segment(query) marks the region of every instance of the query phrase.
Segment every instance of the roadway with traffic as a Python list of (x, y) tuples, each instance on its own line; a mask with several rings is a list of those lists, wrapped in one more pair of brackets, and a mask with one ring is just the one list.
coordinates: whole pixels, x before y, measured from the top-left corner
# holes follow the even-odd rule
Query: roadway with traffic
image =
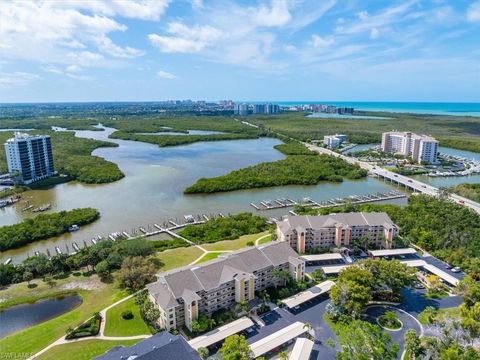
[[(319, 153), (326, 154), (337, 157), (351, 164), (360, 166), (363, 169), (367, 170), (372, 175), (397, 183), (413, 190), (414, 192), (426, 194), (431, 196), (438, 197), (441, 193), (439, 189), (433, 186), (400, 174), (388, 170), (351, 157), (346, 156), (325, 148), (310, 144), (304, 143), (305, 146), (311, 150)], [(480, 214), (480, 204), (472, 200), (450, 193), (446, 195), (455, 202), (461, 205), (466, 206)]]

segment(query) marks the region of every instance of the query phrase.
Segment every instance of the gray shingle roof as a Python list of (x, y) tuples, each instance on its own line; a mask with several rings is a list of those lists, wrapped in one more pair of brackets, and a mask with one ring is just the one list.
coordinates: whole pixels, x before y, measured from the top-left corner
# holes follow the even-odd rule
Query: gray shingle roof
[(183, 337), (173, 335), (167, 332), (161, 332), (130, 347), (126, 347), (118, 346), (111, 349), (103, 355), (95, 358), (95, 360), (123, 360), (127, 359), (144, 360), (172, 359), (179, 360), (200, 360), (198, 353), (192, 348), (190, 346)]
[(393, 226), (394, 224), (387, 214), (384, 212), (364, 213), (361, 212), (357, 213), (342, 213), (319, 216), (288, 216), (282, 221), (277, 222), (278, 225), (283, 232), (286, 232), (292, 229), (303, 228), (311, 228), (316, 229), (335, 226), (337, 224), (342, 224), (348, 226)]
[(195, 292), (202, 290), (208, 291), (216, 288), (234, 279), (236, 275), (245, 273), (249, 274), (273, 265), (274, 266), (289, 262), (296, 258), (302, 261), (296, 252), (285, 242), (273, 242), (273, 243), (234, 252), (201, 265), (190, 266), (168, 272), (160, 276), (159, 282), (167, 285), (163, 286), (156, 286), (151, 284), (146, 287), (154, 297), (163, 301), (158, 303), (164, 308), (163, 303), (172, 304), (172, 296), (178, 299), (183, 295), (185, 288)]

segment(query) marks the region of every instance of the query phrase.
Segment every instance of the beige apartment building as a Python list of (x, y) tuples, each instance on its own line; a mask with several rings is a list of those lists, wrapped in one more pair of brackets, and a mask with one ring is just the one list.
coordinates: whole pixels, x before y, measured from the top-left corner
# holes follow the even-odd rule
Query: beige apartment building
[(392, 247), (393, 238), (398, 235), (398, 228), (392, 221), (386, 213), (361, 213), (341, 213), (322, 216), (287, 216), (281, 221), (277, 221), (277, 239), (286, 242), (294, 249), (300, 253), (317, 249), (328, 249), (338, 247), (348, 247), (355, 238), (367, 237), (378, 247), (389, 249)]
[(387, 132), (382, 134), (381, 151), (388, 153), (395, 153), (403, 156), (412, 158), (415, 161), (419, 163), (423, 162), (432, 163), (437, 163), (438, 142), (435, 138), (424, 135), (419, 135), (409, 132)]
[(304, 279), (305, 267), (305, 261), (285, 242), (275, 242), (270, 244), (234, 252), (211, 261), (204, 264), (185, 267), (160, 274), (157, 281), (147, 285), (150, 299), (160, 310), (159, 322), (161, 327), (169, 331), (184, 325), (191, 330), (191, 323), (197, 319), (199, 314), (203, 313), (208, 316), (217, 310), (234, 308), (235, 304), (244, 301), (249, 302), (255, 298), (255, 292), (263, 290), (271, 286), (278, 285), (279, 279), (275, 278), (274, 269), (283, 269), (289, 272), (292, 278), (298, 281)]

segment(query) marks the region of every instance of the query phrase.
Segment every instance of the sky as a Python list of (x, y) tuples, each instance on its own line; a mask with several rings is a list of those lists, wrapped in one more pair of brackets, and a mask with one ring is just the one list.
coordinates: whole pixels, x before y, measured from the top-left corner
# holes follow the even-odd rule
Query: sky
[(218, 100), (222, 99), (282, 101), (290, 100), (480, 102), (480, 0), (184, 0), (19, 0), (15, 1), (1, 0), (0, 5), (0, 102), (129, 101), (152, 101), (173, 99)]

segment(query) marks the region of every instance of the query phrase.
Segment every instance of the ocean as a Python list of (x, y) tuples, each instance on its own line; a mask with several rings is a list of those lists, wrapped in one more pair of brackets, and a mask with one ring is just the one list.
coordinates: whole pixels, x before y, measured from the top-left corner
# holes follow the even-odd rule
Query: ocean
[(379, 111), (416, 113), (423, 114), (448, 115), (467, 116), (480, 116), (480, 103), (462, 103), (440, 102), (366, 102), (344, 101), (281, 101), (273, 102), (283, 106), (292, 106), (306, 104), (328, 104), (343, 107), (352, 107), (358, 110)]

